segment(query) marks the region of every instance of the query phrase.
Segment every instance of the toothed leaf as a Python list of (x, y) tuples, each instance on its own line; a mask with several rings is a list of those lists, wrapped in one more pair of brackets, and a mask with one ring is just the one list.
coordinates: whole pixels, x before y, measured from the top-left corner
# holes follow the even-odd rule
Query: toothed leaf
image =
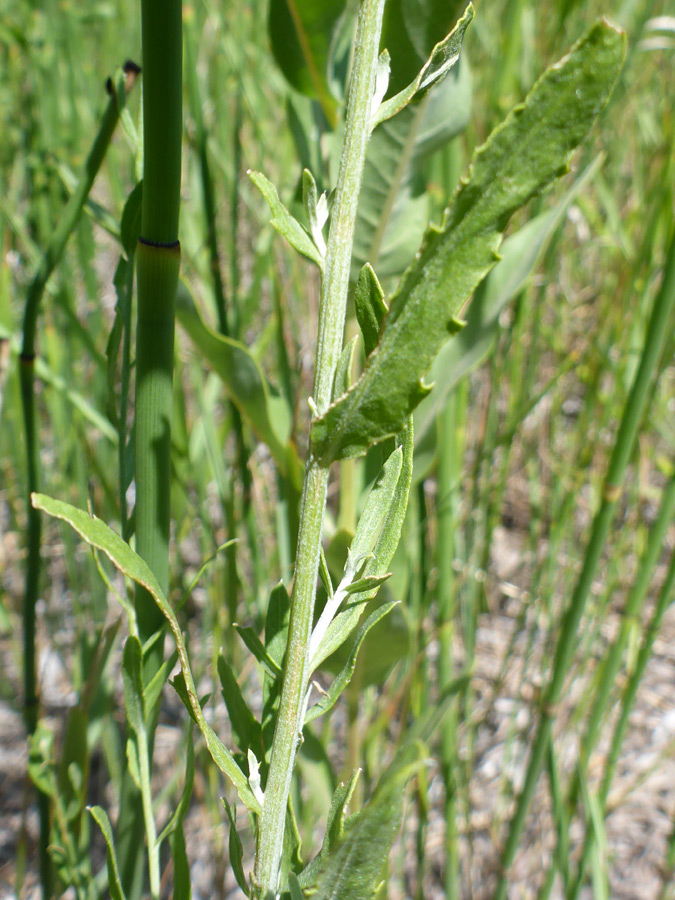
[(390, 305), (377, 349), (370, 355), (360, 379), (311, 426), (313, 455), (325, 465), (337, 459), (361, 455), (372, 445), (399, 432), (412, 411), (428, 391), (421, 380), (448, 336), (448, 329), (466, 300), (496, 263), (503, 232), (512, 213), (566, 171), (569, 160), (606, 103), (621, 66), (625, 50), (625, 36), (602, 20), (560, 61), (546, 71), (532, 89), (524, 103), (516, 107), (475, 154), (470, 168), (447, 210), (441, 228), (429, 228), (417, 259), (404, 275)]

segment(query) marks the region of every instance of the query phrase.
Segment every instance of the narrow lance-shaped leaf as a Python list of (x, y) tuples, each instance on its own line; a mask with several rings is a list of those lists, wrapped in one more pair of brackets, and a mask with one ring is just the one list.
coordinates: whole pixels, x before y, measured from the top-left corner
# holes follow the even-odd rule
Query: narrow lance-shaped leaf
[(137, 555), (123, 539), (99, 519), (69, 504), (34, 492), (30, 497), (34, 507), (69, 524), (87, 543), (105, 553), (118, 570), (148, 591), (167, 621), (176, 645), (191, 711), (214, 761), (224, 774), (228, 776), (236, 788), (241, 799), (252, 812), (260, 813), (260, 805), (250, 790), (246, 777), (229, 752), (206, 721), (198, 699), (185, 644), (179, 623), (153, 573), (143, 559)]
[(110, 822), (107, 814), (103, 808), (99, 806), (89, 807), (89, 811), (99, 826), (106, 842), (106, 853), (108, 877), (108, 890), (112, 900), (126, 900), (120, 878), (112, 830)]
[(422, 379), (449, 333), (456, 330), (458, 311), (499, 258), (497, 250), (511, 214), (564, 172), (571, 156), (606, 103), (619, 72), (625, 50), (625, 36), (602, 20), (560, 62), (548, 69), (532, 89), (524, 104), (517, 106), (475, 154), (467, 178), (463, 180), (447, 210), (441, 228), (430, 227), (416, 261), (404, 275), (384, 324), (380, 343), (367, 362), (360, 379), (311, 426), (312, 451), (325, 466), (336, 459), (361, 455), (373, 444), (399, 432), (410, 413), (429, 391)]
[[(413, 449), (414, 445), (412, 417), (401, 435), (402, 464), (391, 505), (391, 514), (386, 517), (382, 530), (372, 552), (372, 556), (365, 565), (363, 576), (377, 579), (386, 573), (398, 545), (407, 506), (413, 468)], [(367, 602), (377, 595), (378, 586), (374, 586), (359, 595), (359, 602), (350, 603), (336, 615), (330, 624), (312, 660), (313, 669), (317, 668), (331, 654), (344, 643), (357, 625)]]
[(344, 834), (345, 817), (361, 770), (357, 769), (347, 782), (340, 782), (335, 789), (328, 813), (324, 838), (320, 852), (305, 868), (300, 875), (298, 880), (301, 887), (312, 887), (322, 869), (329, 854), (335, 847)]
[(392, 610), (398, 601), (389, 601), (377, 607), (367, 618), (360, 627), (354, 639), (347, 661), (340, 672), (335, 678), (327, 692), (322, 695), (321, 699), (308, 710), (305, 717), (305, 724), (322, 715), (333, 707), (342, 692), (347, 686), (352, 678), (356, 664), (358, 653), (365, 638), (372, 627)]
[(298, 221), (294, 218), (281, 201), (276, 188), (262, 173), (249, 171), (248, 175), (262, 194), (272, 213), (271, 225), (299, 252), (314, 262), (321, 268), (323, 267), (323, 258), (313, 240)]
[(384, 294), (376, 275), (371, 265), (367, 262), (361, 269), (355, 288), (354, 299), (357, 320), (363, 336), (365, 353), (367, 357), (377, 346), (381, 324), (385, 317), (388, 310), (384, 298)]
[(462, 17), (449, 35), (435, 46), (429, 58), (415, 79), (405, 88), (394, 96), (380, 104), (374, 115), (371, 127), (373, 128), (395, 115), (411, 102), (419, 100), (424, 93), (447, 76), (458, 60), (466, 29), (474, 17), (473, 5), (469, 3)]

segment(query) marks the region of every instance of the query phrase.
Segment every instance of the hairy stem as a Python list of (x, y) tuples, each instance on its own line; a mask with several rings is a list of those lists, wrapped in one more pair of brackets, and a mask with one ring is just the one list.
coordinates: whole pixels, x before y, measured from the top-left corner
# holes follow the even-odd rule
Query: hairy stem
[[(281, 699), (274, 737), (255, 862), (255, 877), (262, 899), (271, 900), (278, 895), (286, 813), (296, 751), (301, 731), (308, 677), (310, 639), (319, 562), (322, 527), (329, 470), (313, 459), (310, 453), (305, 473), (287, 649), (284, 665)], [(314, 402), (320, 415), (330, 404), (336, 367), (342, 347), (352, 248), (358, 198), (367, 144), (384, 4), (384, 0), (363, 0), (360, 5), (346, 117), (345, 135), (327, 247), (324, 276), (322, 282), (314, 389)]]

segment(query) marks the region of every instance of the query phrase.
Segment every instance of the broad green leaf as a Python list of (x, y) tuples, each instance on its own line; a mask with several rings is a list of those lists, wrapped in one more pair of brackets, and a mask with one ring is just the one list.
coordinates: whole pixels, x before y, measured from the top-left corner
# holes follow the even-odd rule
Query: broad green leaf
[(102, 807), (98, 806), (89, 807), (89, 811), (100, 828), (106, 843), (106, 856), (108, 876), (108, 890), (112, 900), (126, 900), (119, 873), (112, 829), (107, 813)]
[(334, 32), (345, 7), (345, 0), (323, 0), (319, 3), (314, 0), (271, 0), (269, 15), (269, 31), (272, 50), (278, 65), (291, 85), (297, 90), (319, 101), (329, 123), (334, 127), (336, 115), (336, 102), (329, 90), (329, 68)]
[(362, 268), (359, 274), (354, 293), (354, 301), (357, 320), (363, 336), (365, 355), (369, 356), (379, 341), (380, 326), (385, 317), (388, 310), (384, 299), (384, 294), (376, 275), (371, 265), (367, 262)]
[(154, 575), (144, 560), (135, 553), (123, 539), (99, 519), (66, 503), (34, 492), (31, 497), (32, 506), (60, 520), (67, 522), (87, 543), (106, 554), (118, 570), (148, 591), (167, 621), (175, 642), (191, 710), (203, 736), (212, 758), (221, 771), (230, 778), (245, 805), (255, 813), (260, 813), (260, 805), (250, 790), (246, 777), (205, 719), (198, 698), (180, 625)]
[(131, 732), (126, 742), (125, 751), (128, 769), (134, 783), (139, 791), (143, 789), (140, 763), (138, 741), (135, 733)]
[(539, 215), (514, 234), (506, 238), (500, 250), (501, 259), (477, 289), (466, 313), (467, 325), (455, 339), (445, 344), (432, 364), (428, 378), (434, 383), (434, 390), (417, 408), (414, 415), (416, 448), (421, 443), (444, 405), (450, 392), (464, 375), (483, 360), (488, 353), (498, 329), (499, 317), (502, 310), (523, 288), (541, 257), (553, 234), (560, 224), (573, 201), (588, 184), (600, 168), (602, 157), (598, 156), (581, 174), (555, 206)]
[(290, 609), (290, 603), (287, 591), (283, 583), (279, 583), (271, 592), (266, 616), (265, 631), (265, 650), (280, 672), (283, 663), (283, 659), (286, 648)]
[(274, 395), (258, 364), (245, 346), (239, 342), (216, 333), (203, 322), (187, 290), (180, 283), (177, 295), (177, 318), (192, 340), (199, 353), (222, 380), (230, 398), (256, 434), (269, 448), (280, 471), (295, 481), (299, 478), (301, 470), (294, 447), (289, 441), (291, 426), (291, 417), (284, 400)]
[[(358, 521), (355, 533), (349, 551), (344, 580), (351, 581), (361, 566), (364, 559), (373, 554), (375, 563), (379, 562), (374, 554), (381, 534), (387, 520), (394, 514), (393, 505), (396, 498), (396, 491), (403, 467), (403, 449), (401, 445), (393, 451), (385, 462), (370, 492)], [(373, 575), (372, 571), (364, 574)]]
[(400, 825), (406, 785), (423, 764), (427, 750), (420, 741), (405, 746), (381, 778), (372, 797), (358, 814), (348, 821), (345, 834), (326, 859), (312, 891), (312, 900), (366, 900), (372, 896), (381, 879), (383, 866)]
[(416, 261), (405, 274), (390, 305), (377, 349), (369, 356), (360, 379), (311, 426), (312, 450), (322, 464), (364, 453), (368, 447), (400, 431), (407, 417), (429, 391), (422, 380), (455, 323), (458, 311), (496, 262), (503, 232), (512, 213), (567, 170), (569, 159), (606, 103), (621, 66), (625, 49), (625, 36), (602, 20), (560, 61), (545, 72), (522, 105), (517, 106), (474, 155), (467, 177), (462, 181), (445, 215), (441, 228), (430, 227)]
[[(322, 695), (320, 700), (307, 711), (305, 718), (305, 724), (322, 715), (334, 706), (343, 690), (347, 687), (353, 675), (356, 664), (358, 652), (369, 630), (397, 605), (397, 601), (389, 601), (379, 606), (370, 614), (359, 628), (354, 638), (349, 656), (342, 670), (334, 680), (326, 693)], [(331, 636), (338, 645), (342, 644), (348, 634), (343, 638), (337, 630)], [(319, 648), (319, 657), (323, 649)]]
[(280, 200), (276, 187), (261, 173), (250, 171), (248, 173), (250, 178), (262, 194), (272, 213), (271, 224), (297, 251), (318, 265), (321, 270), (323, 267), (323, 258), (312, 238), (298, 221), (293, 217)]
[[(369, 685), (381, 685), (395, 665), (407, 657), (410, 650), (411, 632), (404, 605), (398, 600), (388, 613), (371, 627), (362, 644), (357, 661), (359, 689), (364, 689)], [(352, 645), (351, 640), (347, 640), (330, 656), (321, 664), (321, 670), (336, 676), (340, 674), (346, 665), (350, 655)], [(365, 621), (382, 606), (396, 600), (391, 590), (387, 587), (365, 605), (359, 604), (354, 612), (360, 615), (359, 622)], [(343, 628), (348, 621), (348, 613), (353, 612), (349, 603), (343, 612), (339, 614), (336, 629)]]
[(262, 745), (261, 727), (246, 703), (234, 673), (221, 652), (218, 657), (217, 666), (221, 687), (222, 695), (226, 705), (231, 724), (233, 736), (240, 750), (245, 753), (251, 748), (257, 755), (261, 753)]
[(348, 781), (339, 783), (334, 791), (328, 814), (325, 833), (321, 849), (317, 855), (302, 872), (298, 880), (301, 887), (311, 887), (316, 880), (329, 854), (335, 847), (344, 834), (345, 816), (361, 770), (357, 769)]
[(398, 113), (409, 104), (420, 99), (433, 86), (439, 83), (447, 76), (458, 60), (465, 32), (474, 15), (473, 5), (469, 3), (462, 17), (452, 31), (442, 40), (435, 45), (429, 58), (409, 85), (389, 99), (381, 103), (374, 116), (371, 128), (375, 127)]

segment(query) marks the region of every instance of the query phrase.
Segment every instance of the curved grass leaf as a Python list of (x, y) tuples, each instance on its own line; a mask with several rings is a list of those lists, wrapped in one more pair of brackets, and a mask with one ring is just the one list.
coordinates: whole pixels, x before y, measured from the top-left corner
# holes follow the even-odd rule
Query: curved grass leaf
[(123, 539), (99, 519), (69, 504), (34, 492), (30, 497), (33, 506), (53, 517), (66, 522), (88, 543), (105, 554), (118, 570), (148, 591), (167, 621), (175, 642), (191, 711), (214, 761), (224, 774), (228, 776), (237, 790), (242, 801), (252, 812), (260, 813), (260, 805), (250, 790), (246, 777), (238, 766), (230, 753), (206, 721), (198, 699), (184, 640), (178, 621), (155, 577), (145, 561), (135, 553)]
[(399, 432), (407, 417), (430, 390), (421, 381), (446, 338), (462, 305), (499, 259), (498, 252), (503, 232), (512, 213), (567, 170), (568, 161), (606, 103), (619, 72), (625, 52), (625, 36), (602, 20), (559, 62), (547, 70), (532, 89), (525, 102), (515, 108), (475, 154), (467, 177), (463, 180), (447, 210), (441, 228), (430, 227), (416, 261), (404, 275), (384, 323), (378, 347), (368, 359), (360, 379), (311, 426), (312, 452), (325, 466), (336, 459), (361, 455), (375, 443)]
[(433, 362), (429, 374), (429, 379), (434, 385), (434, 390), (417, 408), (414, 415), (416, 447), (420, 445), (446, 401), (449, 393), (462, 378), (485, 358), (497, 333), (500, 313), (511, 299), (524, 287), (542, 254), (569, 207), (598, 171), (602, 163), (602, 156), (598, 156), (580, 175), (554, 207), (540, 214), (515, 233), (506, 238), (500, 250), (501, 259), (477, 289), (466, 314), (467, 325), (456, 338), (444, 345)]
[(98, 806), (89, 807), (89, 811), (99, 826), (105, 840), (106, 846), (106, 854), (108, 877), (108, 890), (112, 900), (126, 900), (119, 873), (112, 829), (107, 813), (102, 807)]

